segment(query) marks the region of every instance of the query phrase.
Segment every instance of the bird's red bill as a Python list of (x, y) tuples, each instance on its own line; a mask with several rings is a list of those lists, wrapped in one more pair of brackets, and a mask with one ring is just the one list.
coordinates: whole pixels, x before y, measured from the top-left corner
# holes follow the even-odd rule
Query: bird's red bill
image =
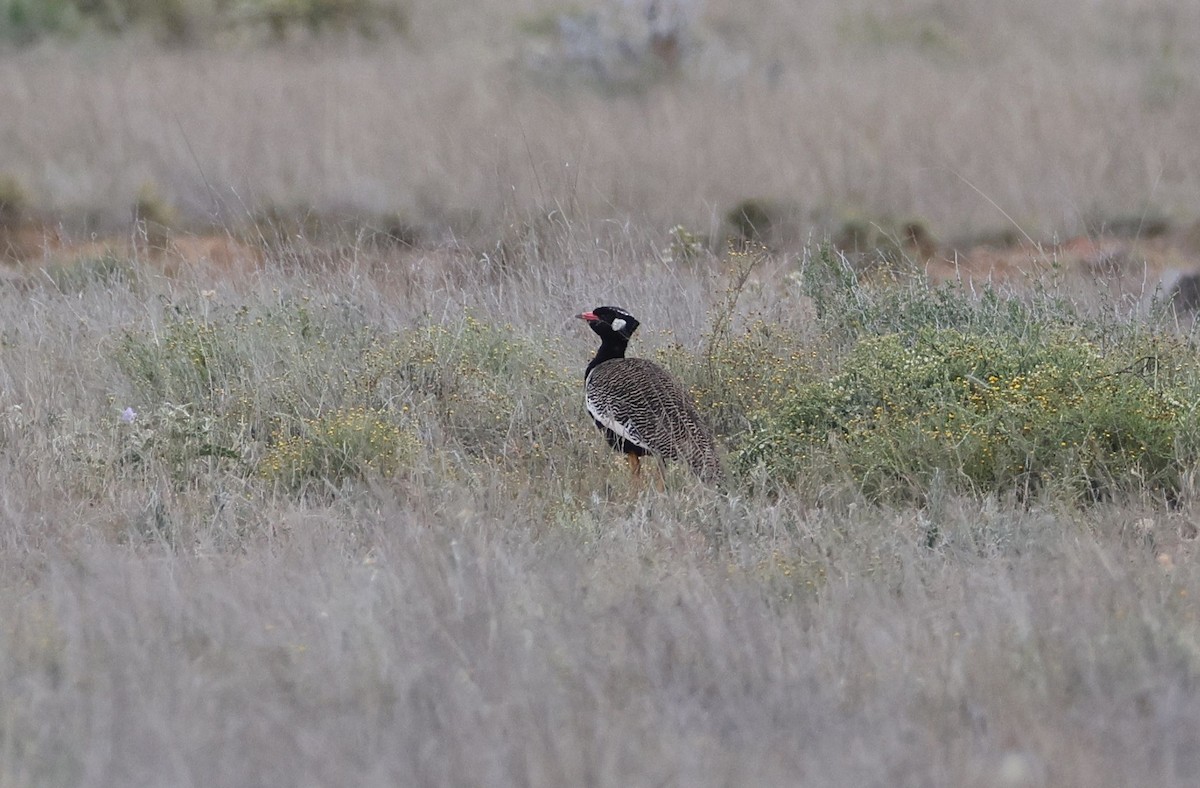
[(597, 321), (600, 319), (594, 313), (589, 311), (577, 315), (577, 318), (590, 322)]

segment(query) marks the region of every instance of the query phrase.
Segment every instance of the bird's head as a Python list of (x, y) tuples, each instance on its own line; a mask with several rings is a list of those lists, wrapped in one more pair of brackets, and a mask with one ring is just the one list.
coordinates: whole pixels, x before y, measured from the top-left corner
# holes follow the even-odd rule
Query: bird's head
[(600, 306), (591, 311), (580, 313), (577, 317), (587, 322), (589, 326), (602, 340), (614, 336), (628, 341), (639, 326), (639, 321), (623, 309), (611, 306)]

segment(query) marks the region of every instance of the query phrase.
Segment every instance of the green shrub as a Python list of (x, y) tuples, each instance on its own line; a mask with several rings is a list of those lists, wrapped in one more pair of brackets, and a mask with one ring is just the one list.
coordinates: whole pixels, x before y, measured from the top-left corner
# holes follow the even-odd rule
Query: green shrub
[(1188, 341), (1145, 320), (1122, 322), (1090, 315), (1054, 290), (1053, 282), (1021, 293), (985, 288), (969, 293), (954, 284), (932, 286), (917, 275), (863, 283), (843, 257), (825, 248), (803, 258), (796, 277), (814, 319), (787, 326), (752, 317), (731, 331), (738, 293), (754, 261), (751, 254), (734, 273), (734, 282), (711, 327), (704, 359), (677, 348), (663, 350), (662, 359), (684, 376), (730, 450), (734, 471), (764, 475), (787, 484), (802, 477), (853, 485), (876, 500), (919, 498), (946, 486), (976, 493), (1026, 496), (1049, 488), (1083, 501), (1136, 490), (1171, 497), (1181, 490), (1185, 470), (1200, 459), (1196, 406), (1200, 401), (1200, 363)]
[(80, 23), (80, 12), (78, 0), (0, 0), (0, 38), (16, 44), (27, 44), (47, 34), (59, 34), (73, 32)]
[(340, 245), (350, 248), (416, 246), (423, 232), (422, 228), (399, 212), (373, 214), (339, 214), (324, 212), (303, 204), (281, 205), (266, 205), (251, 217), (248, 223), (238, 229), (237, 235), (249, 243), (260, 245), (277, 258), (289, 259), (310, 256), (322, 247), (336, 247)]
[(95, 287), (108, 288), (124, 284), (128, 285), (136, 283), (138, 274), (137, 268), (134, 262), (125, 257), (115, 254), (104, 254), (97, 257), (90, 257), (65, 264), (53, 265), (43, 269), (43, 275), (53, 287), (63, 294), (77, 294), (89, 288)]
[(458, 324), (425, 326), (378, 343), (365, 353), (362, 384), (384, 396), (406, 396), (435, 419), (442, 443), (449, 442), (471, 456), (498, 457), (519, 446), (538, 446), (567, 442), (563, 403), (576, 403), (578, 379), (553, 364), (555, 346), (518, 335), (512, 326), (481, 321), (468, 314)]
[(17, 226), (21, 220), (28, 206), (27, 194), (17, 179), (10, 175), (0, 174), (0, 228)]
[(196, 478), (201, 470), (214, 468), (220, 465), (239, 464), (242, 457), (241, 447), (232, 444), (213, 414), (200, 411), (194, 407), (163, 402), (146, 412), (137, 414), (131, 407), (118, 427), (120, 431), (118, 468), (125, 472), (136, 471), (151, 474), (163, 473), (177, 486), (183, 487)]
[(937, 254), (938, 242), (923, 220), (912, 218), (901, 222), (883, 217), (872, 219), (858, 216), (845, 219), (833, 234), (831, 240), (831, 245), (841, 253), (850, 256), (861, 270), (897, 270), (902, 271), (906, 268), (917, 268)]
[(758, 409), (752, 436), (738, 458), (745, 465), (761, 464), (787, 479), (820, 462), (833, 462), (853, 477), (866, 493), (878, 497), (922, 495), (937, 478), (978, 493), (1028, 493), (1048, 486), (1088, 499), (1138, 487), (1170, 491), (1178, 489), (1181, 466), (1200, 457), (1200, 446), (1176, 440), (1194, 417), (1190, 403), (1197, 401), (1197, 369), (1192, 352), (1181, 343), (1158, 337), (1141, 346), (1109, 348), (1075, 332), (1053, 331), (1028, 344), (1019, 338), (930, 328), (911, 336), (895, 334), (860, 339), (832, 379), (810, 383), (772, 409)]
[(837, 24), (838, 36), (849, 43), (866, 46), (873, 49), (910, 48), (932, 57), (945, 58), (958, 58), (969, 51), (962, 37), (952, 27), (948, 26), (944, 15), (931, 8), (912, 11), (847, 13)]
[(1054, 289), (1056, 282), (1038, 282), (1029, 293), (1002, 292), (993, 286), (983, 286), (968, 294), (955, 281), (932, 286), (920, 271), (896, 272), (892, 277), (865, 284), (845, 257), (826, 245), (804, 257), (798, 275), (804, 295), (810, 300), (823, 332), (837, 350), (845, 349), (862, 337), (894, 333), (909, 335), (927, 328), (956, 328), (968, 332), (1019, 336), (1030, 340), (1049, 327), (1077, 325), (1088, 322), (1088, 317)]
[(777, 408), (781, 402), (789, 402), (799, 397), (814, 374), (812, 351), (801, 342), (799, 337), (765, 320), (756, 319), (735, 335), (713, 343), (705, 354), (697, 354), (676, 343), (657, 351), (656, 360), (680, 376), (690, 389), (700, 410), (710, 422), (717, 433), (734, 440), (757, 418), (757, 414)]
[(257, 456), (267, 448), (267, 437), (279, 433), (281, 427), (316, 418), (334, 403), (348, 408), (363, 403), (347, 401), (348, 382), (357, 374), (353, 362), (372, 339), (366, 330), (355, 324), (356, 316), (309, 305), (304, 299), (286, 300), (275, 306), (259, 309), (221, 307), (202, 298), (198, 303), (183, 302), (166, 306), (157, 326), (127, 330), (114, 351), (115, 360), (130, 381), (136, 405), (150, 411), (162, 403), (172, 403), (209, 422), (214, 444), (243, 447), (248, 456)]
[(169, 202), (161, 196), (156, 186), (148, 182), (141, 186), (135, 198), (132, 211), (135, 220), (139, 225), (140, 232), (147, 242), (154, 246), (163, 246), (168, 238), (170, 231), (178, 222), (177, 212)]
[(553, 365), (553, 345), (521, 336), (511, 327), (464, 316), (456, 323), (422, 326), (389, 334), (370, 327), (357, 312), (290, 300), (262, 310), (225, 308), (204, 301), (167, 307), (157, 327), (128, 331), (116, 350), (116, 358), (132, 383), (136, 405), (149, 410), (159, 403), (174, 403), (208, 422), (213, 445), (234, 447), (248, 462), (236, 472), (257, 466), (260, 476), (296, 490), (315, 478), (335, 483), (372, 474), (387, 475), (407, 466), (418, 431), (439, 447), (462, 456), (488, 460), (539, 453), (542, 447), (569, 445), (569, 428), (579, 420), (564, 411), (577, 405), (578, 378)]
[(781, 212), (778, 206), (768, 200), (751, 198), (742, 200), (726, 213), (725, 220), (735, 242), (744, 243), (766, 241), (772, 237), (772, 232), (781, 220)]
[(86, 28), (112, 33), (122, 33), (138, 28), (147, 29), (166, 41), (178, 43), (199, 42), (230, 30), (259, 30), (271, 37), (281, 38), (299, 29), (315, 35), (329, 29), (351, 31), (370, 37), (387, 32), (406, 32), (408, 25), (408, 0), (0, 0), (0, 30), (8, 40), (22, 45), (46, 36), (75, 34)]
[(262, 476), (292, 489), (300, 489), (307, 481), (322, 481), (336, 488), (347, 481), (375, 476), (390, 477), (413, 464), (421, 448), (419, 437), (406, 418), (398, 419), (396, 414), (374, 409), (356, 407), (337, 409), (313, 418), (302, 419), (294, 435), (276, 431), (258, 469)]
[(314, 34), (328, 28), (352, 30), (368, 36), (376, 35), (385, 30), (404, 32), (408, 25), (407, 3), (396, 0), (261, 0), (253, 4), (251, 13), (259, 16), (268, 23), (275, 36), (285, 35), (292, 26), (301, 26)]
[[(115, 359), (132, 381), (142, 400), (154, 402), (175, 402), (214, 411), (214, 404), (228, 388), (250, 377), (249, 359), (242, 357), (228, 333), (232, 324), (209, 319), (193, 314), (187, 308), (168, 308), (157, 331), (129, 331), (122, 337)], [(235, 321), (232, 326), (243, 324)]]

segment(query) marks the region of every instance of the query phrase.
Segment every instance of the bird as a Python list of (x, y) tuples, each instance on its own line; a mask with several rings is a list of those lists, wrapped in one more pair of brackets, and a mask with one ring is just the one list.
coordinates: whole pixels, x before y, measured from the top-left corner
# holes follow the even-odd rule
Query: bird
[(602, 342), (585, 371), (585, 402), (587, 411), (612, 448), (625, 454), (635, 482), (640, 479), (641, 458), (648, 454), (660, 458), (658, 487), (664, 487), (661, 462), (680, 459), (704, 482), (721, 485), (724, 477), (713, 436), (684, 385), (668, 371), (650, 360), (625, 356), (630, 339), (639, 326), (639, 321), (624, 309), (612, 306), (601, 306), (575, 316), (585, 321)]

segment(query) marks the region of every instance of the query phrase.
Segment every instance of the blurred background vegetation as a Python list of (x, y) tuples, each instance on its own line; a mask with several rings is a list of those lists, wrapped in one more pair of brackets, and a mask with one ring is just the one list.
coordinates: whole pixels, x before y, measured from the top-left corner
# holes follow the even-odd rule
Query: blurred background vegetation
[(403, 33), (407, 25), (407, 0), (0, 0), (0, 29), (5, 40), (17, 44), (30, 44), (48, 36), (75, 37), (91, 32), (117, 34), (137, 31), (147, 33), (166, 43), (201, 43), (234, 31), (248, 31), (263, 37), (281, 39), (296, 31), (318, 33), (329, 29), (352, 30), (365, 35), (377, 35), (387, 32)]
[(683, 247), (720, 249), (729, 238), (797, 248), (816, 234), (849, 252), (980, 239), (1028, 236), (1039, 241), (1122, 228), (1134, 234), (1195, 222), (1200, 211), (1200, 156), (1190, 118), (1200, 115), (1200, 6), (1163, 0), (982, 3), (754, 0), (430, 1), (384, 0), (0, 0), (0, 202), (75, 233), (126, 231), (131, 217), (157, 207), (183, 228), (229, 227), (275, 216), (273, 224), (327, 235), (346, 226), (412, 243), (468, 242), (479, 250), (518, 243), (522, 227), (553, 215), (574, 225), (632, 221), (659, 234), (678, 226)]

